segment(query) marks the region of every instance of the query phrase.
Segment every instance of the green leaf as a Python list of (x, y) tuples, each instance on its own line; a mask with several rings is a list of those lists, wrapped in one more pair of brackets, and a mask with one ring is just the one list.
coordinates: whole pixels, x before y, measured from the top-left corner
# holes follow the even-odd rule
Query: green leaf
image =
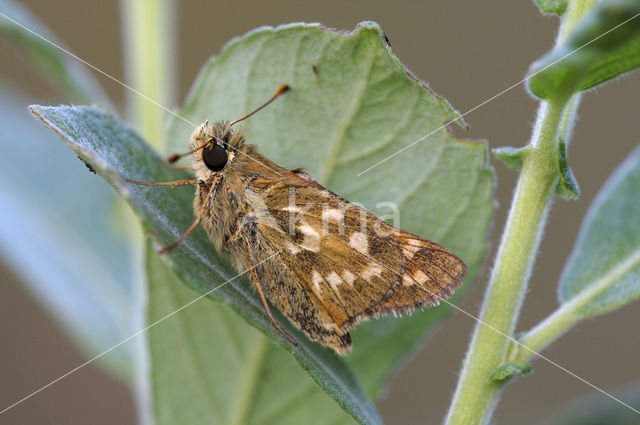
[(0, 16), (0, 31), (13, 40), (16, 44), (33, 63), (34, 67), (45, 75), (64, 94), (71, 95), (72, 99), (84, 103), (100, 102), (105, 105), (109, 105), (108, 99), (95, 79), (79, 61), (55, 46), (62, 46), (62, 44), (48, 28), (43, 24), (27, 9), (11, 0), (0, 0), (0, 11), (4, 16)]
[(518, 148), (510, 147), (501, 147), (492, 149), (494, 156), (498, 159), (506, 163), (508, 167), (518, 171), (522, 168), (525, 158), (531, 150), (531, 145), (526, 145), (528, 146)]
[(578, 239), (561, 277), (559, 289), (559, 300), (564, 303), (583, 296), (587, 302), (579, 313), (582, 317), (599, 315), (625, 305), (640, 296), (640, 227), (637, 222), (640, 215), (640, 197), (637, 192), (640, 185), (640, 148), (636, 148), (631, 154), (609, 179), (593, 202), (582, 225)]
[(558, 92), (571, 93), (590, 89), (637, 68), (640, 64), (640, 27), (638, 23), (640, 8), (640, 0), (603, 0), (598, 3), (575, 27), (564, 43), (559, 45), (532, 65), (529, 73), (528, 88), (535, 96), (548, 100)]
[(571, 169), (568, 164), (566, 144), (565, 144), (564, 140), (560, 139), (558, 145), (558, 151), (557, 155), (558, 163), (558, 173), (559, 179), (556, 188), (556, 193), (568, 199), (577, 199), (580, 194), (580, 189)]
[[(374, 23), (362, 23), (351, 33), (336, 32), (317, 25), (292, 25), (275, 28), (261, 28), (229, 43), (218, 57), (212, 58), (202, 69), (180, 114), (192, 123), (238, 118), (268, 99), (279, 85), (287, 83), (292, 89), (267, 108), (246, 121), (249, 142), (257, 146), (263, 154), (280, 165), (291, 168), (303, 167), (324, 185), (352, 202), (358, 202), (382, 216), (392, 211), (383, 202), (395, 203), (401, 213), (397, 226), (435, 241), (451, 249), (466, 262), (470, 270), (465, 287), (473, 281), (487, 247), (487, 231), (493, 211), (493, 171), (488, 168), (486, 144), (455, 140), (441, 125), (459, 117), (448, 103), (434, 94), (399, 62), (385, 42), (382, 30)], [(354, 350), (346, 357), (370, 395), (377, 395), (390, 371), (424, 340), (425, 335), (448, 311), (447, 305), (399, 318), (382, 318), (361, 324), (353, 332)], [(192, 124), (173, 118), (168, 137), (171, 151), (183, 152), (193, 130)], [(390, 156), (437, 129), (441, 129), (400, 154)], [(358, 174), (385, 159), (383, 163), (362, 175)]]
[[(60, 106), (56, 107), (31, 106), (32, 113), (57, 134), (85, 161), (119, 193), (141, 217), (148, 232), (165, 245), (175, 241), (193, 220), (192, 205), (193, 191), (190, 187), (173, 189), (144, 187), (124, 183), (122, 176), (142, 181), (170, 181), (187, 177), (186, 173), (167, 168), (157, 154), (130, 128), (120, 123), (112, 116), (91, 107)], [(277, 311), (273, 312), (281, 325), (299, 344), (294, 348), (272, 324), (250, 283), (245, 279), (238, 279), (239, 275), (215, 254), (207, 237), (201, 229), (196, 229), (184, 243), (170, 252), (167, 259), (175, 273), (199, 293), (207, 293), (211, 299), (227, 302), (249, 322), (285, 347), (320, 386), (361, 424), (379, 424), (380, 420), (373, 406), (344, 362), (331, 350), (312, 343)], [(162, 365), (167, 374), (177, 365)], [(211, 367), (227, 367), (214, 363), (212, 358)], [(172, 405), (177, 411), (181, 406)], [(157, 306), (149, 305), (151, 311)], [(202, 397), (211, 396), (203, 392)], [(157, 299), (154, 293), (150, 298)]]
[[(30, 290), (54, 315), (90, 358), (108, 349), (130, 335), (142, 320), (141, 314), (136, 317), (135, 312), (143, 311), (132, 276), (131, 252), (124, 236), (113, 221), (114, 201), (120, 202), (99, 178), (89, 173), (71, 152), (58, 142), (56, 137), (29, 117), (25, 106), (27, 101), (4, 86), (0, 100), (0, 167), (0, 202), (2, 213), (0, 224), (0, 254), (22, 279)], [(135, 368), (133, 364), (137, 346), (130, 345), (118, 349), (100, 359), (101, 363), (109, 367), (121, 377), (130, 379)]]
[(495, 382), (502, 381), (512, 376), (517, 375), (525, 375), (531, 372), (531, 366), (527, 362), (521, 361), (515, 361), (513, 362), (505, 363), (500, 366), (493, 371), (490, 376), (490, 380)]
[[(336, 407), (332, 400), (326, 396), (289, 355), (272, 343), (261, 333), (242, 320), (226, 305), (199, 300), (197, 294), (186, 287), (160, 259), (148, 244), (146, 264), (150, 296), (147, 322), (158, 324), (150, 328), (148, 337), (153, 387), (153, 400), (156, 424), (163, 425), (204, 423), (211, 424), (284, 424), (299, 425), (344, 424), (353, 423), (347, 414)], [(189, 306), (173, 315), (172, 313), (185, 305)]]
[(567, 5), (567, 0), (534, 0), (534, 3), (539, 7), (540, 11), (544, 14), (551, 14), (562, 15), (566, 11)]
[[(293, 90), (248, 121), (250, 141), (277, 162), (293, 168), (302, 165), (331, 188), (351, 200), (361, 202), (373, 209), (379, 201), (391, 201), (402, 207), (401, 227), (439, 242), (452, 249), (468, 263), (473, 281), (486, 247), (486, 233), (493, 208), (493, 173), (487, 166), (486, 145), (455, 140), (443, 129), (359, 178), (356, 174), (458, 116), (445, 101), (434, 95), (406, 71), (388, 49), (381, 30), (371, 23), (361, 25), (353, 34), (336, 33), (311, 24), (259, 30), (231, 43), (218, 59), (214, 59), (203, 69), (183, 113), (190, 122), (237, 117), (268, 98), (283, 81), (290, 84)], [(125, 188), (110, 168), (137, 180), (155, 181), (182, 178), (187, 175), (163, 168), (161, 161), (145, 147), (132, 149), (130, 140), (118, 148), (117, 158), (111, 149), (102, 151), (100, 146), (113, 144), (114, 134), (103, 134), (105, 116), (89, 109), (68, 108), (62, 109), (36, 107), (69, 139), (90, 146), (91, 164), (142, 213), (149, 229), (165, 243), (173, 242), (192, 220), (191, 190), (130, 187)], [(412, 350), (448, 309), (436, 308), (400, 319), (385, 318), (360, 325), (353, 334), (356, 348), (348, 357), (370, 394), (377, 394), (390, 370)], [(313, 345), (276, 312), (282, 325), (301, 343), (294, 355), (326, 389), (362, 421), (375, 421), (374, 414), (347, 369), (330, 351)], [(229, 265), (214, 254), (203, 232), (197, 231), (185, 244), (170, 255), (176, 272), (201, 294), (212, 288), (215, 283), (234, 276)], [(274, 330), (249, 282), (232, 282), (211, 295), (225, 298), (249, 321), (283, 344), (282, 336)], [(168, 135), (175, 151), (183, 151), (194, 127), (175, 120)], [(85, 114), (97, 123), (79, 133), (74, 120)]]

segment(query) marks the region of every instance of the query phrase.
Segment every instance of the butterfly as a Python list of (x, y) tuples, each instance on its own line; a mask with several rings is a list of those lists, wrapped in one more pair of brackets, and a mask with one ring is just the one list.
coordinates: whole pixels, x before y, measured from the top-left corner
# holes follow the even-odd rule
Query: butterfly
[(126, 179), (130, 183), (157, 186), (195, 185), (196, 189), (193, 205), (196, 218), (177, 242), (163, 249), (163, 253), (179, 245), (197, 225), (201, 224), (217, 251), (232, 262), (239, 272), (249, 272), (267, 313), (278, 330), (295, 345), (295, 340), (286, 333), (271, 313), (269, 301), (312, 340), (329, 347), (342, 355), (351, 348), (350, 330), (362, 320), (384, 314), (402, 315), (423, 307), (436, 305), (460, 286), (467, 272), (465, 264), (449, 250), (431, 241), (391, 226), (371, 212), (328, 190), (301, 169), (290, 170), (280, 166), (259, 153), (255, 146), (248, 144), (246, 131), (234, 125), (261, 109), (289, 89), (283, 84), (268, 102), (238, 120), (201, 124), (191, 136), (188, 153), (172, 155), (168, 160), (172, 163), (184, 156), (191, 156), (191, 166), (196, 178), (172, 182), (142, 182)]

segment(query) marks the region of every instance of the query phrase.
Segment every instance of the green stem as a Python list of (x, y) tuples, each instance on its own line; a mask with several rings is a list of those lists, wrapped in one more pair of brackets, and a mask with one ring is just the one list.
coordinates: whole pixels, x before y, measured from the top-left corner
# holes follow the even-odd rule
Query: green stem
[(159, 150), (164, 147), (165, 110), (157, 105), (169, 106), (173, 104), (173, 90), (175, 86), (174, 59), (174, 44), (175, 36), (174, 11), (175, 7), (174, 0), (121, 0), (124, 34), (127, 78), (128, 84), (148, 98), (143, 97), (131, 91), (127, 91), (127, 107), (131, 121), (146, 140)]
[(517, 345), (513, 345), (508, 361), (527, 361), (544, 349), (578, 322), (585, 318), (584, 309), (595, 299), (630, 272), (636, 269), (640, 263), (640, 251), (636, 251), (602, 277), (594, 281), (577, 295), (561, 305), (556, 311), (531, 330), (524, 334)]
[[(504, 383), (491, 381), (489, 377), (494, 370), (505, 362), (526, 290), (532, 266), (540, 241), (557, 182), (557, 153), (558, 137), (568, 139), (579, 102), (579, 95), (571, 96), (567, 93), (557, 93), (553, 99), (541, 102), (530, 144), (530, 150), (524, 159), (523, 166), (487, 290), (478, 322), (475, 327), (456, 390), (446, 420), (447, 425), (485, 424), (489, 421)], [(593, 0), (570, 2), (559, 32), (557, 43), (561, 43), (584, 13), (594, 4)]]
[(592, 8), (594, 7), (599, 0), (569, 0), (567, 10), (563, 16), (558, 35), (556, 41), (556, 45), (558, 45), (566, 39), (573, 29), (578, 21)]
[(502, 385), (489, 379), (490, 374), (504, 362), (511, 342), (504, 335), (512, 335), (524, 296), (534, 256), (538, 248), (543, 228), (557, 180), (556, 156), (557, 134), (567, 98), (541, 103), (531, 145), (531, 150), (525, 159), (506, 227), (486, 294), (480, 317), (475, 329), (446, 423), (451, 425), (458, 424), (484, 424), (489, 420)]
[[(173, 89), (175, 85), (173, 68), (175, 31), (174, 18), (175, 0), (121, 0), (121, 11), (127, 80), (128, 85), (148, 98), (148, 99), (130, 90), (126, 91), (128, 116), (135, 128), (157, 149), (163, 149), (164, 143), (165, 111), (153, 102), (163, 105), (173, 105)], [(137, 220), (127, 207), (127, 232), (134, 248), (135, 264), (139, 265), (136, 270), (136, 280), (140, 302), (135, 313), (137, 322), (134, 326), (143, 327), (148, 320), (145, 312), (148, 289), (142, 266), (145, 258), (143, 239)], [(150, 378), (148, 372), (148, 341), (140, 338), (136, 361), (136, 377), (135, 392), (139, 423), (151, 425), (153, 417), (151, 403)]]

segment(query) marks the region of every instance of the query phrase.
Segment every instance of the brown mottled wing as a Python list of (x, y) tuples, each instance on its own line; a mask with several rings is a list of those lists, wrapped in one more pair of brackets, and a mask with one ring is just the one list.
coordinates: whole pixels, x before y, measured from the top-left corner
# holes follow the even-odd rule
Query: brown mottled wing
[(381, 308), (384, 312), (399, 313), (412, 311), (418, 307), (438, 305), (442, 299), (450, 297), (456, 288), (460, 286), (467, 273), (467, 267), (461, 260), (448, 250), (435, 243), (393, 227), (393, 233), (397, 244), (402, 250), (405, 266), (401, 284), (396, 287), (391, 295), (385, 298), (381, 304)]
[(449, 297), (467, 272), (464, 264), (449, 251), (434, 243), (390, 226), (372, 213), (356, 206), (325, 189), (307, 175), (299, 172), (274, 184), (264, 185), (259, 182), (252, 188), (260, 193), (273, 219), (258, 221), (255, 225), (253, 237), (260, 238), (260, 243), (250, 248), (259, 262), (275, 252), (283, 251), (258, 267), (258, 274), (271, 302), (312, 339), (342, 352), (350, 348), (349, 330), (361, 320), (384, 313), (400, 314), (424, 306), (439, 304), (440, 297)]

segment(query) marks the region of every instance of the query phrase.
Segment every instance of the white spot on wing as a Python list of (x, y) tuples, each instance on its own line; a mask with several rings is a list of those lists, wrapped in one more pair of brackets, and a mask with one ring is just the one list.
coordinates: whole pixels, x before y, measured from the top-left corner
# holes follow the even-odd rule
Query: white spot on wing
[(366, 234), (359, 232), (354, 232), (351, 236), (349, 242), (350, 246), (357, 251), (365, 255), (368, 255), (368, 239)]
[(380, 265), (372, 262), (367, 267), (361, 274), (364, 279), (368, 281), (373, 277), (379, 277), (385, 269)]
[(357, 277), (348, 270), (345, 270), (342, 275), (342, 279), (350, 285), (353, 285), (354, 282), (356, 278)]
[(322, 326), (326, 329), (330, 331), (334, 331), (338, 329), (337, 328), (335, 324), (330, 322), (327, 322), (322, 324)]
[(302, 210), (300, 207), (293, 205), (290, 205), (286, 206), (281, 209), (282, 211), (286, 211), (298, 213), (302, 212)]
[(406, 245), (403, 246), (403, 253), (408, 259), (412, 259), (417, 252), (423, 247), (419, 246), (416, 246), (412, 244), (408, 246)]
[(304, 240), (300, 246), (305, 249), (309, 250), (313, 252), (318, 252), (320, 245), (320, 238), (319, 233), (308, 224), (303, 224), (299, 227), (299, 231), (304, 235)]
[(421, 270), (417, 270), (413, 275), (413, 277), (419, 284), (423, 284), (428, 280), (429, 280), (428, 276)]
[(337, 292), (337, 290), (338, 286), (342, 284), (342, 279), (334, 270), (332, 273), (328, 275), (326, 279), (333, 289)]
[(327, 209), (323, 211), (322, 216), (322, 220), (325, 221), (334, 221), (339, 222), (343, 220), (344, 218), (344, 213), (343, 211), (339, 209), (331, 208), (332, 209)]
[(312, 278), (312, 282), (314, 286), (314, 291), (319, 297), (321, 293), (321, 289), (320, 285), (323, 281), (324, 280), (322, 276), (318, 271), (314, 270), (313, 273)]
[(403, 255), (407, 257), (408, 259), (412, 259), (418, 251), (419, 251), (425, 246), (425, 242), (421, 239), (409, 237), (401, 232), (396, 230), (394, 233), (400, 242), (401, 240)]
[(286, 243), (286, 247), (293, 255), (297, 254), (302, 251), (301, 250), (298, 246), (288, 241)]

